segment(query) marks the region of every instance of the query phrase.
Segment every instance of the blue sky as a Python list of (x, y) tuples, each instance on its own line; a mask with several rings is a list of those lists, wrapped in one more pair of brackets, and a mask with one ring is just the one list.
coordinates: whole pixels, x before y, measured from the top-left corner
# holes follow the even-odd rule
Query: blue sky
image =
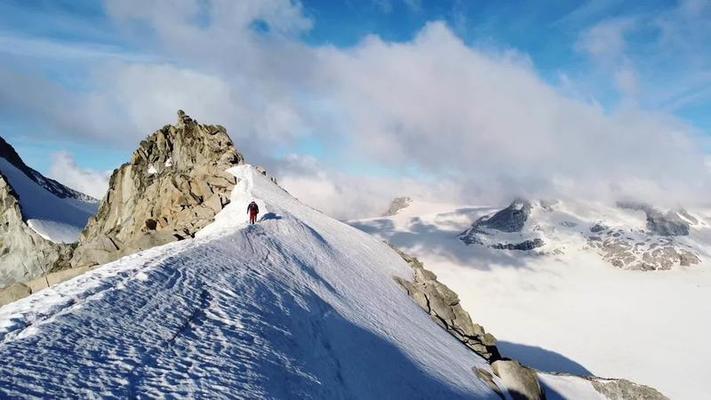
[[(513, 126), (490, 126), (487, 117), (452, 127), (437, 115), (415, 122), (418, 104), (411, 104), (412, 109), (389, 109), (387, 87), (399, 74), (387, 75), (389, 67), (417, 72), (417, 93), (457, 92), (459, 77), (472, 89), (493, 81), (505, 92), (530, 96), (553, 96), (553, 103), (575, 101), (584, 115), (600, 113), (601, 122), (623, 132), (660, 120), (670, 136), (682, 132), (705, 157), (711, 124), (711, 50), (706, 43), (711, 34), (711, 0), (625, 2), (616, 0), (527, 2), (513, 1), (341, 0), (282, 0), (250, 1), (198, 0), (129, 2), (82, 0), (10, 0), (0, 3), (0, 50), (4, 61), (0, 76), (5, 83), (0, 91), (2, 134), (14, 143), (28, 163), (49, 174), (57, 151), (71, 154), (79, 167), (91, 171), (108, 171), (126, 160), (139, 139), (175, 117), (158, 114), (184, 103), (197, 104), (207, 118), (223, 118), (237, 139), (250, 138), (244, 146), (256, 160), (278, 169), (290, 164), (293, 152), (337, 173), (414, 178), (438, 174), (448, 176), (465, 175), (466, 153), (455, 160), (426, 160), (411, 138), (435, 138), (443, 132), (479, 147), (489, 144), (491, 136), (508, 135)], [(543, 135), (536, 141), (549, 140), (544, 129), (559, 129), (562, 140), (569, 131), (551, 110), (551, 121), (533, 115)], [(423, 52), (438, 53), (446, 67), (419, 68), (431, 61)], [(516, 182), (532, 178), (513, 164), (514, 175), (496, 179)], [(364, 72), (373, 77), (362, 86), (341, 85), (342, 80), (358, 81)], [(456, 99), (484, 101), (489, 97), (456, 93)], [(169, 84), (176, 76), (189, 87), (180, 92)], [(483, 126), (492, 131), (474, 141), (472, 131)], [(558, 160), (549, 167), (555, 172), (565, 167), (566, 160)], [(406, 97), (408, 84), (391, 84)], [(512, 106), (511, 112), (521, 114), (529, 106)], [(502, 168), (493, 156), (486, 168)], [(369, 101), (375, 96), (385, 102), (377, 108)], [(588, 134), (579, 133), (583, 137), (565, 145), (576, 147)], [(613, 168), (636, 174), (634, 167), (621, 166)], [(507, 111), (506, 98), (494, 102)], [(470, 76), (478, 67), (487, 74)], [(195, 103), (195, 96), (205, 97), (205, 102)], [(369, 88), (373, 80), (383, 85)], [(506, 140), (522, 141), (515, 135)]]

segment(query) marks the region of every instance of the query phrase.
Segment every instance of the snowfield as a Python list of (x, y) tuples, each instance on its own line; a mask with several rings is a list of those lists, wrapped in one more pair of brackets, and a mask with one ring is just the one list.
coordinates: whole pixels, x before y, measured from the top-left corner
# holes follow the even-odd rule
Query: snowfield
[(0, 156), (0, 171), (7, 179), (19, 197), (22, 213), (29, 227), (45, 239), (59, 243), (72, 243), (77, 241), (82, 230), (90, 217), (97, 212), (98, 203), (70, 197), (61, 198), (52, 193), (31, 179), (7, 160)]
[[(412, 269), (386, 245), (367, 234), (306, 207), (246, 164), (231, 170), (239, 179), (229, 206), (196, 239), (174, 243), (126, 257), (0, 309), (0, 397), (125, 398), (148, 397), (218, 398), (407, 399), (498, 399), (497, 395), (475, 377), (472, 367), (489, 369), (488, 365), (430, 320), (393, 280), (393, 275), (411, 279)], [(247, 226), (246, 205), (253, 197), (259, 202), (261, 223)]]
[[(461, 298), (463, 306), (475, 320), (497, 337), (502, 353), (541, 370), (627, 379), (654, 387), (673, 399), (696, 399), (708, 392), (707, 381), (711, 373), (711, 348), (708, 339), (711, 328), (711, 273), (708, 218), (692, 228), (691, 237), (684, 240), (700, 249), (701, 264), (664, 271), (627, 271), (616, 268), (605, 262), (595, 252), (585, 248), (586, 242), (576, 230), (580, 228), (555, 218), (548, 220), (534, 213), (530, 219), (541, 227), (535, 230), (548, 243), (541, 249), (548, 255), (534, 255), (523, 252), (489, 249), (482, 246), (467, 246), (457, 237), (478, 218), (496, 210), (488, 208), (415, 203), (393, 216), (356, 221), (352, 224), (387, 241), (418, 258)], [(620, 211), (613, 208), (595, 210), (562, 204), (569, 221), (592, 223), (602, 216), (608, 221), (644, 228), (644, 215)], [(543, 375), (542, 380), (545, 385), (554, 385), (563, 398), (598, 398), (584, 395), (587, 390), (576, 380), (565, 376)], [(568, 394), (577, 390), (577, 397)]]

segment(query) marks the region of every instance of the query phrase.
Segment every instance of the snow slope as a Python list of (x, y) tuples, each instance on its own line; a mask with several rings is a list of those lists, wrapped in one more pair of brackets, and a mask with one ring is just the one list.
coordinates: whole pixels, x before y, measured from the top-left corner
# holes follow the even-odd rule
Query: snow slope
[[(706, 382), (711, 373), (711, 348), (708, 344), (708, 336), (711, 331), (711, 266), (709, 262), (709, 232), (704, 226), (694, 227), (690, 238), (684, 239), (700, 250), (702, 263), (688, 267), (676, 267), (669, 271), (628, 271), (613, 267), (592, 250), (585, 248), (586, 240), (579, 233), (580, 226), (561, 224), (560, 214), (547, 221), (534, 212), (530, 221), (541, 225), (538, 231), (548, 244), (542, 249), (547, 255), (490, 249), (483, 246), (467, 246), (457, 237), (477, 219), (496, 210), (486, 207), (418, 206), (406, 209), (391, 217), (354, 221), (353, 225), (373, 234), (416, 256), (461, 298), (463, 306), (474, 319), (497, 337), (502, 353), (541, 370), (624, 378), (654, 387), (674, 399), (695, 399), (707, 391)], [(644, 216), (608, 208), (599, 210), (582, 205), (560, 205), (568, 216), (564, 219), (584, 223), (594, 223), (597, 218), (622, 224), (644, 226)], [(579, 389), (572, 378), (547, 376), (543, 382), (560, 386), (560, 393), (566, 393), (566, 385)]]
[(71, 243), (76, 241), (89, 218), (97, 212), (98, 203), (89, 199), (70, 197), (60, 198), (35, 181), (31, 179), (26, 174), (4, 158), (0, 157), (0, 171), (8, 180), (14, 191), (18, 194), (23, 215), (28, 225), (43, 238), (57, 243)]
[[(177, 397), (242, 398), (384, 399), (403, 398), (422, 399), (499, 398), (474, 376), (472, 367), (489, 368), (484, 362), (430, 320), (393, 280), (393, 275), (411, 279), (412, 271), (396, 253), (375, 238), (305, 206), (246, 164), (230, 170), (239, 178), (229, 206), (196, 239), (174, 243), (126, 257), (0, 309), (0, 397), (124, 398), (173, 396)], [(260, 224), (245, 226), (247, 203), (255, 197), (262, 211)]]

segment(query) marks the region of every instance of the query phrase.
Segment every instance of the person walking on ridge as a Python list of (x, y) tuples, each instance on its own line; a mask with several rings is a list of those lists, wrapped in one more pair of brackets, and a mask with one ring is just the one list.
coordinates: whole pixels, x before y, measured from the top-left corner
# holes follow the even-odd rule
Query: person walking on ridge
[(257, 216), (259, 212), (259, 210), (258, 206), (255, 201), (253, 201), (248, 205), (247, 210), (247, 212), (249, 216), (249, 218), (250, 224), (254, 224), (256, 221)]

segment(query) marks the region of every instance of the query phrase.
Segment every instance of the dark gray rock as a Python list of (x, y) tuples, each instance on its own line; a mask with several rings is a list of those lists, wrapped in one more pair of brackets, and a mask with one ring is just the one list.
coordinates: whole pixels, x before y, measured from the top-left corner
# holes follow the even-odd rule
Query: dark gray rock
[(496, 230), (503, 232), (520, 232), (524, 226), (531, 212), (532, 208), (531, 203), (526, 200), (520, 199), (516, 199), (507, 207), (490, 216), (484, 217), (478, 220), (474, 223), (473, 227), (478, 228), (484, 228)]
[(498, 243), (490, 246), (495, 249), (504, 250), (511, 250), (528, 251), (544, 246), (545, 244), (543, 240), (539, 238), (536, 238), (532, 240), (526, 240), (522, 242), (518, 243), (504, 243), (506, 244)]
[(510, 233), (515, 232), (521, 232), (531, 212), (532, 208), (531, 203), (526, 200), (516, 199), (507, 207), (491, 215), (482, 217), (475, 221), (470, 228), (459, 235), (460, 240), (469, 245), (474, 244), (483, 244), (482, 240), (478, 236), (481, 234), (487, 234), (487, 229)]
[(670, 211), (666, 213), (662, 213), (655, 210), (651, 210), (647, 212), (647, 228), (651, 231), (659, 235), (666, 236), (688, 236), (690, 229), (689, 223), (685, 221), (674, 211)]
[(590, 229), (591, 232), (595, 233), (599, 233), (605, 231), (609, 229), (608, 227), (600, 223), (595, 223)]

